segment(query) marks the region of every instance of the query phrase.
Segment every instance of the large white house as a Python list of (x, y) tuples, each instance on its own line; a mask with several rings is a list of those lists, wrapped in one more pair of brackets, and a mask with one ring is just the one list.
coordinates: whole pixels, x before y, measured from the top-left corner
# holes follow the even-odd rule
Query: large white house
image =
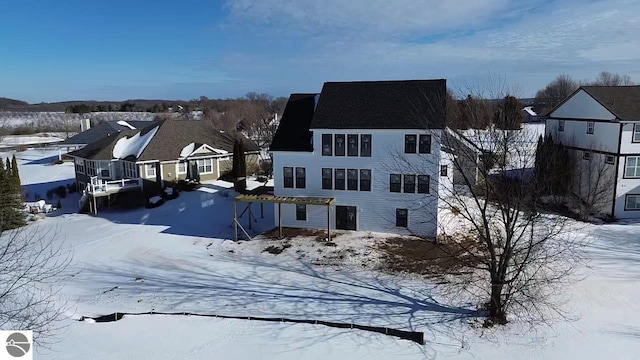
[[(270, 148), (273, 155), (274, 177), (274, 195), (290, 197), (319, 197), (335, 199), (335, 207), (331, 208), (328, 221), (326, 207), (300, 204), (282, 204), (282, 226), (298, 228), (337, 229), (400, 233), (432, 237), (437, 234), (439, 187), (450, 186), (453, 180), (449, 154), (441, 150), (440, 141), (445, 121), (444, 103), (446, 88), (446, 80), (416, 80), (412, 81), (338, 82), (325, 83), (320, 94), (291, 94)], [(276, 206), (276, 224), (279, 216)]]
[(610, 181), (602, 182), (601, 186), (605, 186), (608, 191), (604, 200), (599, 206), (601, 211), (616, 218), (640, 218), (640, 86), (583, 86), (550, 112), (546, 120), (546, 133), (556, 141), (569, 147), (581, 167), (590, 169), (589, 176), (583, 176), (577, 180), (582, 189), (594, 182), (595, 177), (605, 174)]

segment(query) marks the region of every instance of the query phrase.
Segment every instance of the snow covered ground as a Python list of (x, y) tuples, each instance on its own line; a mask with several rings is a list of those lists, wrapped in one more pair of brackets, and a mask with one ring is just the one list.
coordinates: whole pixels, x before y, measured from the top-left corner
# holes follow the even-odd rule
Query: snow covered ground
[(0, 148), (7, 147), (12, 147), (18, 145), (48, 144), (60, 142), (64, 140), (63, 138), (55, 136), (51, 136), (42, 134), (36, 134), (34, 135), (7, 135), (2, 137), (0, 144)]
[[(58, 229), (56, 240), (73, 253), (74, 260), (62, 292), (69, 303), (67, 326), (51, 349), (40, 349), (37, 358), (64, 359), (131, 359), (222, 358), (245, 359), (263, 358), (306, 359), (418, 359), (427, 358), (450, 359), (636, 359), (640, 350), (640, 240), (640, 224), (618, 224), (582, 227), (580, 234), (592, 240), (587, 250), (591, 261), (579, 271), (584, 278), (566, 290), (569, 300), (565, 307), (578, 320), (562, 321), (531, 331), (517, 323), (489, 330), (471, 324), (472, 309), (464, 303), (445, 302), (433, 284), (415, 277), (383, 274), (361, 264), (367, 259), (377, 260), (372, 244), (385, 238), (384, 234), (357, 233), (345, 234), (335, 238), (336, 248), (291, 239), (292, 246), (276, 255), (263, 251), (267, 246), (281, 242), (265, 239), (231, 242), (233, 194), (228, 183), (219, 181), (205, 185), (197, 191), (187, 192), (157, 208), (116, 212), (105, 211), (96, 217), (74, 213), (77, 207), (77, 193), (63, 199), (63, 209), (36, 224), (41, 227)], [(175, 316), (130, 316), (113, 323), (93, 323), (74, 321), (80, 317), (107, 314), (119, 311), (141, 312), (152, 311), (182, 311), (244, 316), (262, 316), (341, 321), (425, 332), (426, 345), (363, 331), (327, 328), (323, 326)], [(50, 160), (58, 153), (39, 150), (17, 153), (23, 183), (28, 190), (44, 193), (53, 185), (73, 182), (73, 165), (51, 165)], [(256, 203), (253, 208), (255, 232), (273, 228), (273, 206), (264, 205), (264, 219)], [(337, 251), (350, 248), (340, 266), (318, 266)], [(247, 225), (246, 213), (241, 221)]]

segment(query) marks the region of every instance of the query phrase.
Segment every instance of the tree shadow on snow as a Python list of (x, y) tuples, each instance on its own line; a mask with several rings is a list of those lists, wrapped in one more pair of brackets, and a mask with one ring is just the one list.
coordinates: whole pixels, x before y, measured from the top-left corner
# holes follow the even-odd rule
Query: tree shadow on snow
[(479, 316), (476, 311), (464, 306), (451, 306), (438, 302), (433, 296), (434, 286), (427, 282), (411, 281), (396, 277), (367, 271), (357, 271), (313, 266), (293, 258), (270, 258), (242, 253), (216, 253), (210, 257), (174, 258), (159, 257), (145, 259), (127, 260), (117, 265), (103, 264), (90, 265), (76, 281), (86, 282), (85, 287), (100, 284), (109, 289), (116, 288), (113, 295), (121, 300), (130, 297), (130, 304), (112, 311), (141, 311), (140, 303), (148, 304), (146, 311), (187, 311), (223, 315), (279, 317), (318, 320), (326, 320), (425, 332), (427, 344), (438, 335), (446, 334), (451, 340), (462, 337), (458, 320)]

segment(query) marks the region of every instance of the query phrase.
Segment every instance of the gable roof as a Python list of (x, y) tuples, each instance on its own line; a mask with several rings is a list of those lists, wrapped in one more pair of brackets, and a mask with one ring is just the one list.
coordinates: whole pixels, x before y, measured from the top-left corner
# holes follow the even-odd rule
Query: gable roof
[[(80, 145), (93, 143), (105, 137), (114, 135), (124, 130), (130, 130), (130, 128), (122, 125), (115, 121), (106, 121), (108, 122), (103, 122), (85, 131), (79, 133), (55, 145)], [(137, 129), (141, 129), (148, 126), (153, 122), (147, 121), (128, 121), (126, 122)]]
[[(184, 148), (192, 143), (197, 144), (206, 144), (215, 149), (224, 150), (230, 154), (233, 153), (233, 148), (235, 141), (235, 137), (228, 133), (221, 132), (215, 128), (213, 122), (205, 120), (173, 120), (169, 119), (163, 121), (157, 132), (142, 152), (138, 159), (139, 161), (158, 160), (162, 161), (175, 160), (179, 158)], [(247, 139), (247, 151), (253, 152), (261, 149), (253, 142)]]
[(345, 82), (328, 82), (324, 84), (310, 128), (342, 129), (444, 129), (445, 116), (446, 79), (432, 80), (379, 81)]
[(640, 120), (640, 86), (582, 86), (581, 89), (591, 96), (603, 106), (621, 120)]
[(313, 151), (311, 140), (312, 134), (309, 130), (314, 113), (316, 94), (291, 94), (287, 103), (276, 132), (269, 149), (271, 151), (305, 151), (309, 152)]
[(130, 137), (140, 132), (140, 130), (134, 130), (129, 129), (105, 136), (89, 144), (78, 150), (72, 151), (68, 155), (95, 160), (109, 160), (113, 159), (113, 148), (118, 140), (125, 137)]
[[(125, 138), (130, 140), (135, 137), (144, 138), (147, 134), (151, 138), (137, 145), (135, 152), (140, 154), (137, 158), (125, 150), (126, 156), (122, 159), (132, 161), (150, 161), (154, 160), (167, 161), (179, 159), (184, 148), (192, 144), (206, 144), (213, 148), (227, 151), (230, 155), (233, 151), (233, 146), (235, 142), (235, 137), (226, 133), (222, 133), (214, 127), (212, 122), (204, 120), (173, 120), (169, 119), (158, 122), (147, 122), (146, 128), (133, 130), (127, 128), (113, 135), (109, 135), (78, 150), (69, 153), (69, 155), (96, 160), (109, 160), (114, 159), (113, 154), (114, 147), (119, 140)], [(247, 152), (260, 151), (259, 147), (253, 142), (247, 141)]]

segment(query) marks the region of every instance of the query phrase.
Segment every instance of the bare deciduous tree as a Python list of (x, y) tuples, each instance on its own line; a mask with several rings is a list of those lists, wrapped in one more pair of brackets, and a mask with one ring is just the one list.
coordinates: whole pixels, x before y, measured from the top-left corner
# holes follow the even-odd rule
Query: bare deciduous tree
[(630, 76), (625, 74), (621, 74), (611, 73), (606, 71), (602, 71), (604, 72), (599, 73), (595, 80), (590, 85), (611, 86), (624, 86), (635, 85)]
[(614, 192), (615, 166), (613, 163), (607, 163), (607, 155), (595, 153), (583, 153), (581, 160), (577, 155), (575, 161), (576, 165), (575, 183), (574, 188), (580, 202), (580, 218), (587, 221), (591, 215), (597, 216), (611, 211), (611, 206)]
[(71, 254), (52, 241), (54, 234), (32, 225), (28, 227), (6, 231), (0, 230), (0, 329), (9, 329), (34, 330), (34, 341), (40, 345), (50, 344), (60, 327), (65, 303), (58, 295), (59, 288), (71, 259)]
[(551, 107), (555, 106), (578, 89), (581, 83), (575, 80), (566, 74), (558, 75), (558, 76), (542, 89), (537, 92), (535, 96), (536, 100), (540, 102), (546, 102), (550, 108)]
[[(433, 162), (438, 161), (438, 165), (446, 164), (453, 173), (453, 181), (438, 174), (426, 174), (437, 181), (437, 198), (440, 208), (438, 216), (440, 244), (449, 256), (448, 261), (462, 270), (456, 275), (441, 274), (445, 281), (444, 292), (450, 295), (472, 297), (486, 312), (488, 325), (507, 322), (508, 315), (531, 321), (547, 320), (553, 314), (563, 315), (558, 298), (554, 296), (558, 288), (568, 282), (581, 254), (579, 241), (568, 236), (566, 218), (543, 212), (539, 197), (539, 187), (533, 172), (538, 135), (524, 130), (501, 130), (489, 125), (488, 129), (453, 130), (426, 130), (434, 139), (434, 147), (441, 149), (438, 157), (427, 156), (405, 159), (406, 155), (393, 151), (395, 171), (402, 174), (421, 174), (426, 169), (434, 169)], [(466, 92), (476, 99), (488, 99), (480, 91)], [(468, 106), (466, 117), (473, 119), (480, 115)], [(469, 164), (477, 164), (475, 171), (468, 171)], [(433, 193), (425, 196), (427, 200), (435, 198)], [(493, 95), (493, 99), (508, 96), (506, 92), (499, 97)]]

